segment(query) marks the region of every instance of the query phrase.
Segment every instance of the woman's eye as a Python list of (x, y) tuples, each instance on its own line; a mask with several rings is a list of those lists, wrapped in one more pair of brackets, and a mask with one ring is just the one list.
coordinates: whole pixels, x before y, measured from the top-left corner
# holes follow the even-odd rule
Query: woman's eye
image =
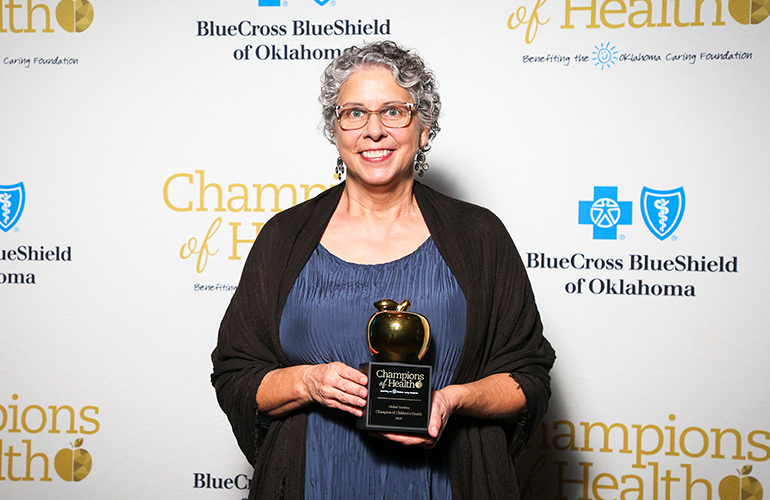
[(348, 117), (354, 119), (358, 119), (365, 115), (365, 111), (359, 108), (354, 108), (347, 111), (347, 115)]
[(384, 110), (384, 116), (391, 117), (393, 118), (402, 115), (403, 113), (399, 108), (395, 107), (389, 107)]

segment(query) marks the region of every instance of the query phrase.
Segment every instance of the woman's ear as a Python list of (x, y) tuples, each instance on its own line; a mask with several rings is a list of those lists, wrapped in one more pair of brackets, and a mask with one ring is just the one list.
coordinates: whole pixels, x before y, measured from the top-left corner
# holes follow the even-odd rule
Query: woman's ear
[(421, 132), (420, 137), (420, 142), (419, 140), (420, 148), (422, 149), (426, 147), (428, 143), (430, 135), (430, 127), (424, 127)]

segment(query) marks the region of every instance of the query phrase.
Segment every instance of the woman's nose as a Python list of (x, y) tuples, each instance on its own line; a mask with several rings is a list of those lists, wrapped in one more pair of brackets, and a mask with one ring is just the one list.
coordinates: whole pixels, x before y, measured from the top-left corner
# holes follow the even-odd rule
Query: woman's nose
[(367, 122), (364, 126), (364, 134), (374, 140), (378, 139), (385, 135), (385, 128), (382, 124), (379, 113), (375, 113), (371, 112), (367, 118)]

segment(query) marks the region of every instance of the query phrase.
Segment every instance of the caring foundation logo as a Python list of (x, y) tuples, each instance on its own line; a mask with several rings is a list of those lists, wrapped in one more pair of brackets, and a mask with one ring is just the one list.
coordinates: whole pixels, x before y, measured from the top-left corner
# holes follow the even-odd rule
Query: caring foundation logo
[(17, 3), (13, 0), (0, 0), (0, 33), (55, 33), (52, 17), (54, 17), (59, 26), (65, 31), (72, 33), (81, 33), (90, 27), (94, 18), (94, 9), (92, 3), (87, 0), (62, 0), (53, 7), (46, 3), (33, 4), (32, 0)]

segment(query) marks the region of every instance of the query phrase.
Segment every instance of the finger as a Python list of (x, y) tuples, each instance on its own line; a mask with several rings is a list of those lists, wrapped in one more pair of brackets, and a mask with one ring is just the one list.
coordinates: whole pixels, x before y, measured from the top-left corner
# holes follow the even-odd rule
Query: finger
[(354, 396), (335, 389), (331, 389), (327, 388), (325, 393), (320, 394), (317, 401), (324, 406), (341, 410), (351, 413), (358, 417), (362, 416), (363, 412), (362, 408), (366, 405), (365, 399)]
[(428, 428), (428, 434), (433, 438), (438, 438), (441, 429), (443, 425), (443, 419), (444, 411), (438, 401), (439, 398), (435, 397), (439, 394), (434, 392), (434, 398), (431, 407)]
[(363, 375), (343, 363), (335, 362), (329, 364), (313, 365), (309, 372), (308, 380), (311, 399), (324, 406), (345, 411), (359, 417), (363, 415), (362, 409), (366, 404), (367, 391), (365, 386), (357, 383), (362, 379), (355, 374)]
[(368, 379), (366, 375), (358, 370), (343, 364), (339, 363), (340, 367), (338, 372), (341, 377), (351, 381), (359, 385), (366, 386)]
[[(367, 389), (365, 385), (360, 385), (357, 383), (346, 380), (343, 379), (340, 385), (340, 389), (343, 393), (355, 396), (359, 399), (366, 398), (367, 394)], [(363, 407), (363, 404), (359, 405)]]
[(329, 387), (322, 393), (323, 403), (328, 406), (331, 406), (338, 402), (341, 405), (361, 408), (366, 405), (366, 400), (358, 395), (347, 392), (333, 387)]
[(426, 435), (411, 435), (382, 432), (370, 432), (370, 435), (402, 444), (408, 446), (421, 446), (431, 448), (435, 446), (436, 440)]
[(363, 417), (363, 411), (361, 408), (353, 406), (343, 404), (337, 401), (333, 401), (335, 402), (330, 402), (327, 406), (330, 408), (332, 408), (347, 412), (357, 417)]
[(335, 389), (362, 397), (366, 396), (366, 389), (364, 385), (358, 383), (361, 379), (358, 377), (351, 377), (350, 367), (340, 363), (336, 362), (331, 364), (321, 365), (315, 365), (312, 370), (309, 378), (317, 393), (330, 393), (331, 389)]
[(433, 438), (438, 438), (441, 430), (443, 426), (443, 421), (442, 416), (439, 411), (432, 411), (431, 414), (429, 427), (428, 431), (429, 435)]

